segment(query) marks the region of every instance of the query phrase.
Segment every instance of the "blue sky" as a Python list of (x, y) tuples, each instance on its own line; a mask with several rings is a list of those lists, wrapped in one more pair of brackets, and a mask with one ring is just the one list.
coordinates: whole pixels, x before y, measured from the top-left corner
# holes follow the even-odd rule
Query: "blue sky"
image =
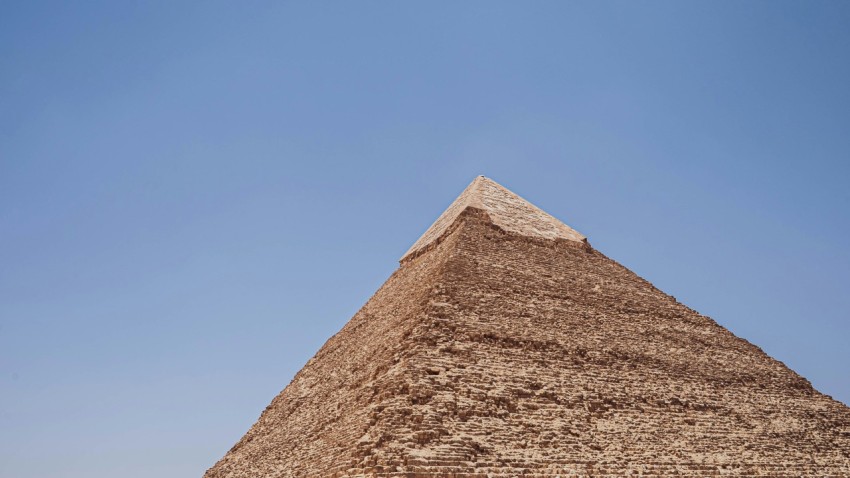
[(348, 320), (398, 265), (396, 261), (475, 175), (486, 174), (585, 234), (596, 248), (782, 361), (829, 395), (850, 403), (850, 293), (850, 190), (850, 2), (499, 2), (4, 2), (0, 7), (0, 477), (198, 477), (234, 444), (300, 367)]

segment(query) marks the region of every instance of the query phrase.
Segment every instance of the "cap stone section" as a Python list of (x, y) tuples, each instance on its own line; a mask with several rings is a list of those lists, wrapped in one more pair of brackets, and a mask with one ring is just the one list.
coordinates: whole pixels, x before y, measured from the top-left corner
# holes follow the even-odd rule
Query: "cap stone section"
[(578, 243), (587, 243), (586, 237), (565, 224), (489, 178), (479, 175), (443, 213), (403, 256), (399, 262), (403, 263), (427, 250), (432, 245), (443, 237), (462, 212), (470, 208), (486, 212), (493, 224), (505, 230), (529, 237), (553, 240), (561, 239)]

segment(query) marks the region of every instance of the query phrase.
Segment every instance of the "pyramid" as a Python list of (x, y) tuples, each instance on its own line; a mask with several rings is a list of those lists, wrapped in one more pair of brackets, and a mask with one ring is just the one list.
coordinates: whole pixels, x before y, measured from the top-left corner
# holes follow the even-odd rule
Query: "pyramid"
[(681, 303), (591, 247), (585, 237), (488, 178), (478, 177), (400, 260), (400, 266), (344, 328), (331, 338), (270, 404), (243, 438), (205, 474), (205, 478), (244, 477), (462, 477), (467, 478), (603, 476), (850, 476), (850, 408), (814, 390), (810, 383), (762, 350)]

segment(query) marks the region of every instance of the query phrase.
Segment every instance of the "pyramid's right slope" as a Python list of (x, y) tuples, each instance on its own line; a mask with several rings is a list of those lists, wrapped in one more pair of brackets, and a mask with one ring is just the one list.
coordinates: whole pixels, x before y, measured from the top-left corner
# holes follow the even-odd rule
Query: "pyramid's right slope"
[(362, 476), (455, 477), (572, 476), (850, 476), (850, 408), (814, 390), (809, 382), (756, 347), (660, 291), (625, 268), (588, 246), (583, 236), (486, 178), (478, 178), (405, 256), (398, 271), (343, 330), (332, 339), (275, 400), (244, 439), (208, 473), (209, 477), (238, 476), (347, 477)]

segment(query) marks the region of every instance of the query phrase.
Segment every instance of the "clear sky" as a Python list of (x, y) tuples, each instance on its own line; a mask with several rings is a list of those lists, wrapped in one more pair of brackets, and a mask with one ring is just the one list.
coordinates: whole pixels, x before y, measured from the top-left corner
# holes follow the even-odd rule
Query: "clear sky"
[(401, 255), (477, 174), (491, 177), (588, 236), (593, 246), (783, 362), (839, 401), (850, 402), (850, 250), (850, 1), (770, 2), (194, 2), (3, 2), (0, 6), (0, 476), (20, 478), (198, 477), (233, 445), (305, 362), (343, 325), (394, 270)]

